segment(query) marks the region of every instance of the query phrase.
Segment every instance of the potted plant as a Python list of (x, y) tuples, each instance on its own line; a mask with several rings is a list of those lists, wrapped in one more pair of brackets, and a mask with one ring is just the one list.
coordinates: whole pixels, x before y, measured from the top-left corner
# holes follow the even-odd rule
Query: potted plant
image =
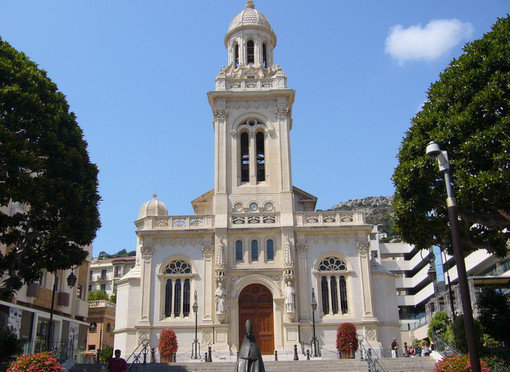
[(168, 363), (173, 361), (178, 348), (177, 338), (175, 332), (171, 328), (167, 328), (162, 330), (159, 339), (158, 346), (158, 350), (161, 356), (161, 363)]
[(30, 354), (26, 354), (19, 356), (16, 360), (12, 362), (10, 366), (6, 371), (10, 372), (42, 371), (61, 372), (63, 371), (60, 363), (58, 361), (50, 352), (40, 352), (42, 353)]
[(351, 323), (344, 323), (339, 326), (337, 330), (336, 347), (340, 355), (345, 359), (354, 358), (354, 354), (358, 349), (358, 344), (357, 333), (355, 325)]

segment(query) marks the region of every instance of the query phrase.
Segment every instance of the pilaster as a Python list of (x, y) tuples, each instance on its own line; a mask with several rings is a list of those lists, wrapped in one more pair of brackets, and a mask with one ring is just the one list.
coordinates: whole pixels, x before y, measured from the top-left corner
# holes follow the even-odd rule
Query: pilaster
[(362, 287), (364, 311), (364, 320), (370, 320), (374, 319), (371, 279), (370, 262), (369, 251), (370, 253), (370, 246), (369, 242), (358, 242), (358, 248), (360, 260), (361, 281)]
[(151, 295), (153, 283), (152, 282), (152, 267), (153, 245), (152, 238), (147, 237), (143, 239), (140, 251), (141, 255), (141, 274), (143, 286), (141, 286), (141, 315), (139, 324), (145, 326), (151, 324), (151, 303), (152, 295)]

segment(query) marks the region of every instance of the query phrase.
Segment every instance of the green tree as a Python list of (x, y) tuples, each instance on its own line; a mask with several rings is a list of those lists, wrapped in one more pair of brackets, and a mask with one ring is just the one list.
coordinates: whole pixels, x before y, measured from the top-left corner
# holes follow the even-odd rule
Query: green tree
[(428, 335), (429, 339), (433, 339), (434, 334), (441, 334), (445, 332), (450, 322), (447, 313), (443, 311), (439, 311), (434, 314), (434, 315), (429, 325), (428, 330)]
[(100, 351), (100, 355), (99, 357), (101, 362), (104, 363), (108, 363), (111, 358), (113, 357), (113, 353), (114, 351), (112, 346), (107, 345), (103, 347), (104, 348)]
[(428, 99), (423, 108), (412, 120), (411, 128), (407, 132), (398, 154), (399, 164), (393, 175), (396, 192), (394, 202), (396, 232), (405, 240), (421, 248), (444, 244), (452, 255), (444, 179), (436, 162), (426, 156), (425, 151), (428, 141), (434, 141), (449, 154), (452, 179), (456, 194), (463, 247), (467, 252), (483, 248), (502, 257), (506, 255), (506, 243), (510, 237), (510, 119), (508, 115), (510, 103), (510, 17), (498, 20), (482, 39), (466, 44), (463, 55), (454, 59), (428, 91)]
[[(448, 337), (447, 342), (452, 344), (463, 353), (468, 353), (468, 348), (465, 330), (464, 319), (463, 315), (458, 315), (448, 328)], [(479, 321), (475, 319), (474, 323), (476, 342), (478, 349), (480, 350), (482, 346), (481, 338), (482, 334), (482, 328)]]
[(493, 289), (485, 289), (478, 295), (478, 307), (481, 315), (478, 318), (483, 328), (485, 333), (494, 338), (495, 340), (510, 343), (510, 322), (508, 321), (510, 318), (510, 299), (509, 295), (497, 291)]
[(16, 335), (7, 328), (0, 328), (0, 363), (3, 363), (9, 361), (11, 357), (19, 355), (23, 350), (23, 346), (25, 341), (18, 339)]
[(87, 300), (90, 301), (109, 300), (107, 293), (101, 290), (93, 290), (88, 293), (88, 295)]
[(39, 279), (45, 269), (50, 272), (81, 264), (88, 254), (82, 247), (91, 243), (100, 225), (98, 207), (100, 198), (97, 191), (97, 166), (90, 162), (85, 141), (74, 114), (70, 111), (64, 95), (58, 91), (57, 87), (37, 65), (0, 38), (0, 185), (0, 242), (8, 247), (7, 252), (0, 256), (0, 272), (8, 272), (0, 284), (0, 299), (11, 297), (24, 283), (30, 283)]

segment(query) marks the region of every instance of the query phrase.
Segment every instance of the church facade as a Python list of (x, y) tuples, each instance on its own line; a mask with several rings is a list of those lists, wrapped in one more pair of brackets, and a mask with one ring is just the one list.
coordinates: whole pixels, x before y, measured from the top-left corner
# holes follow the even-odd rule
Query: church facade
[(377, 351), (387, 350), (393, 337), (399, 338), (399, 323), (394, 276), (371, 259), (368, 237), (372, 229), (361, 212), (315, 211), (317, 198), (293, 185), (290, 154), (290, 134), (292, 127), (292, 109), (295, 92), (287, 87), (286, 75), (273, 59), (277, 38), (267, 18), (248, 0), (243, 10), (233, 18), (225, 38), (225, 45), (228, 52), (228, 66), (222, 68), (216, 78), (215, 90), (208, 93), (214, 124), (215, 154), (214, 188), (192, 201), (195, 215), (169, 215), (166, 207), (156, 196), (142, 206), (136, 221), (137, 255), (135, 267), (118, 281), (115, 344), (127, 356), (146, 338), (156, 350), (161, 329), (171, 328), (177, 333), (179, 353), (190, 352), (195, 336), (195, 304), (197, 308), (198, 337), (202, 353), (210, 346), (214, 352), (236, 354), (243, 336), (245, 320), (251, 320), (255, 337), (263, 354), (293, 349), (294, 344), (309, 350), (313, 334), (312, 317), (321, 349), (335, 350), (336, 330), (341, 323), (351, 322)]

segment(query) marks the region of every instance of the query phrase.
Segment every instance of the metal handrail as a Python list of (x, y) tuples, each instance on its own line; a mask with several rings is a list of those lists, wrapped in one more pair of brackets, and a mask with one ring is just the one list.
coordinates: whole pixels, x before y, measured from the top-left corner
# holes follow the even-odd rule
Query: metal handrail
[[(368, 364), (368, 372), (389, 372), (389, 369), (386, 368), (382, 362), (382, 360), (378, 357), (376, 353), (372, 353), (373, 348), (372, 347), (366, 338), (362, 335), (357, 334), (360, 352), (360, 360), (366, 360)], [(365, 346), (365, 342), (366, 344), (368, 347)]]
[[(462, 355), (462, 354), (459, 350), (452, 346), (447, 343), (439, 334), (436, 333), (432, 335), (432, 338), (435, 344), (435, 351), (436, 351), (443, 357), (452, 356), (451, 354)], [(448, 355), (450, 351), (452, 353)]]
[[(125, 361), (129, 364), (128, 370), (129, 371), (133, 365), (142, 363), (145, 364), (147, 363), (147, 355), (150, 351), (150, 343), (149, 339), (143, 339), (138, 345), (132, 353)], [(130, 365), (129, 362), (130, 364), (129, 360), (133, 357), (133, 360)], [(141, 359), (143, 353), (143, 358), (141, 362)]]

